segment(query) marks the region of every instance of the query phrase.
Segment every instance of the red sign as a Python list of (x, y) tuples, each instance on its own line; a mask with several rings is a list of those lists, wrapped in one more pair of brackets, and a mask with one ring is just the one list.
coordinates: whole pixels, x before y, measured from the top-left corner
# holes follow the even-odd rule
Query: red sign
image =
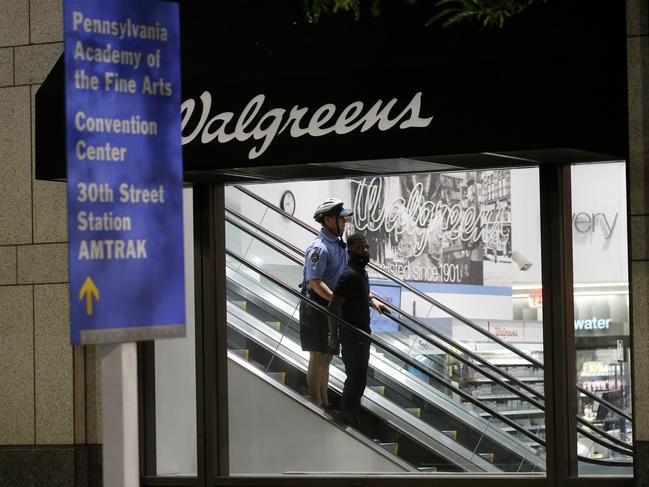
[(529, 297), (528, 300), (529, 306), (533, 308), (542, 308), (543, 304), (542, 291), (542, 289), (536, 289), (531, 292)]
[(494, 332), (495, 336), (500, 337), (519, 337), (519, 333), (518, 330), (512, 328), (508, 328), (503, 326), (497, 326), (494, 328)]

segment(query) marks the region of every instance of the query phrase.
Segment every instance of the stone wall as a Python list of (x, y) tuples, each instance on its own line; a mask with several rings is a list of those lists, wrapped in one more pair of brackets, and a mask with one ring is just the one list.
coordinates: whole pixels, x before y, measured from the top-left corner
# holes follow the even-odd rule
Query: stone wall
[[(40, 85), (63, 50), (62, 16), (62, 0), (0, 0), (0, 350), (0, 485), (75, 485), (74, 469), (83, 470), (83, 457), (88, 458), (88, 448), (78, 446), (101, 443), (100, 430), (97, 353), (94, 348), (74, 349), (69, 342), (66, 188), (64, 183), (34, 180), (34, 99)], [(23, 466), (31, 472), (28, 479)]]
[[(0, 371), (0, 485), (86, 485), (90, 470), (99, 466), (99, 450), (80, 446), (101, 443), (97, 350), (92, 347), (75, 349), (69, 345), (69, 325), (67, 259), (66, 194), (64, 183), (36, 181), (34, 177), (34, 95), (62, 51), (62, 0), (0, 0)], [(649, 486), (649, 374), (643, 373), (649, 369), (649, 3), (645, 0), (628, 0), (629, 156), (629, 197), (634, 375), (634, 432), (636, 443), (636, 486)]]
[(629, 218), (631, 257), (630, 267), (633, 343), (634, 417), (634, 437), (636, 444), (635, 469), (636, 485), (644, 487), (649, 485), (649, 376), (646, 372), (649, 368), (649, 167), (649, 5), (646, 0), (627, 0), (627, 55), (628, 77), (629, 129)]

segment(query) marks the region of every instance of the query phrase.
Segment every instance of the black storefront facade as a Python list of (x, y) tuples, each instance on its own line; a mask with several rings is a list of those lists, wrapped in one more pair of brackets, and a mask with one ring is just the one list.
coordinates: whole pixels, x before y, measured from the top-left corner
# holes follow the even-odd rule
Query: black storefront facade
[[(155, 360), (153, 343), (139, 344), (141, 485), (459, 485), (509, 483), (513, 485), (569, 485), (586, 482), (602, 485), (632, 485), (633, 478), (580, 478), (577, 471), (575, 369), (575, 344), (574, 321), (571, 224), (571, 165), (628, 160), (624, 5), (595, 2), (557, 2), (535, 6), (497, 31), (469, 24), (449, 29), (422, 26), (429, 12), (422, 6), (384, 5), (380, 18), (341, 16), (324, 17), (316, 24), (305, 22), (301, 3), (277, 5), (251, 1), (227, 7), (205, 7), (181, 1), (184, 165), (186, 183), (193, 187), (196, 334), (197, 476), (172, 478), (156, 475)], [(337, 475), (230, 476), (229, 463), (225, 228), (225, 186), (232, 184), (268, 181), (311, 180), (537, 166), (539, 172), (543, 293), (543, 333), (545, 373), (546, 476), (533, 478), (432, 475), (387, 476), (375, 475)], [(37, 94), (36, 176), (42, 179), (65, 179), (62, 66), (61, 59)]]

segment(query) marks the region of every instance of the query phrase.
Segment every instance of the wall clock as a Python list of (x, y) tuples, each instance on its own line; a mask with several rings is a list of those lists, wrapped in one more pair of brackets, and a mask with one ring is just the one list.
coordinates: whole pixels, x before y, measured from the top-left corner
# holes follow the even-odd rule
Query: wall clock
[(289, 189), (282, 194), (280, 201), (280, 208), (291, 215), (293, 215), (295, 211), (295, 198), (293, 194)]

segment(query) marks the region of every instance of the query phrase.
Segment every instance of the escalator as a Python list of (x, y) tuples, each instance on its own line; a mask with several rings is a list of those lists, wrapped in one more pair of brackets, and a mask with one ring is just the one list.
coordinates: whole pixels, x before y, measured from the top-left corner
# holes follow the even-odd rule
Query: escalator
[[(526, 376), (498, 366), (471, 352), (469, 348), (437, 332), (419, 318), (394, 307), (393, 317), (401, 333), (383, 333), (373, 339), (370, 378), (363, 402), (364, 416), (361, 425), (364, 434), (386, 445), (395, 445), (395, 454), (420, 471), (541, 472), (544, 468), (542, 363), (505, 343), (499, 344), (519, 357), (534, 374)], [(230, 208), (228, 212), (228, 248), (245, 249), (244, 256), (228, 251), (228, 295), (231, 350), (243, 350), (255, 363), (264, 364), (268, 373), (279, 373), (292, 389), (305, 393), (306, 356), (299, 348), (296, 302), (301, 298), (294, 285), (301, 280), (301, 249), (306, 242), (288, 243), (276, 237), (272, 224), (258, 225)], [(580, 434), (613, 454), (610, 459), (592, 462), (607, 465), (629, 466), (632, 451), (624, 440), (610, 435), (580, 418)], [(342, 363), (338, 360), (332, 366), (332, 402), (336, 402), (344, 376)], [(511, 397), (518, 408), (498, 412), (493, 397)], [(432, 304), (483, 335), (489, 332), (436, 303)], [(281, 225), (298, 224), (265, 202), (264, 216), (272, 210), (278, 213)], [(492, 384), (488, 394), (475, 393), (475, 387), (483, 379)], [(405, 288), (409, 285), (396, 281)], [(501, 341), (493, 336), (494, 343)]]
[[(460, 389), (440, 384), (435, 388), (408, 371), (408, 367), (433, 380), (434, 376), (427, 365), (418, 363), (386, 342), (375, 340), (372, 347), (368, 385), (363, 401), (363, 413), (359, 430), (369, 438), (392, 448), (393, 453), (420, 471), (471, 472), (498, 472), (502, 471), (533, 472), (542, 471), (543, 461), (529, 448), (509, 438), (478, 414), (464, 410), (458, 403), (453, 393), (462, 394)], [(229, 347), (232, 353), (244, 357), (273, 378), (301, 394), (306, 394), (306, 378), (307, 354), (301, 351), (299, 344), (299, 326), (296, 317), (297, 304), (278, 298), (278, 284), (268, 275), (230, 254), (228, 258), (228, 299)], [(339, 359), (334, 359), (331, 369), (332, 404), (338, 402), (344, 380), (344, 367)], [(295, 302), (302, 297), (296, 292)]]

